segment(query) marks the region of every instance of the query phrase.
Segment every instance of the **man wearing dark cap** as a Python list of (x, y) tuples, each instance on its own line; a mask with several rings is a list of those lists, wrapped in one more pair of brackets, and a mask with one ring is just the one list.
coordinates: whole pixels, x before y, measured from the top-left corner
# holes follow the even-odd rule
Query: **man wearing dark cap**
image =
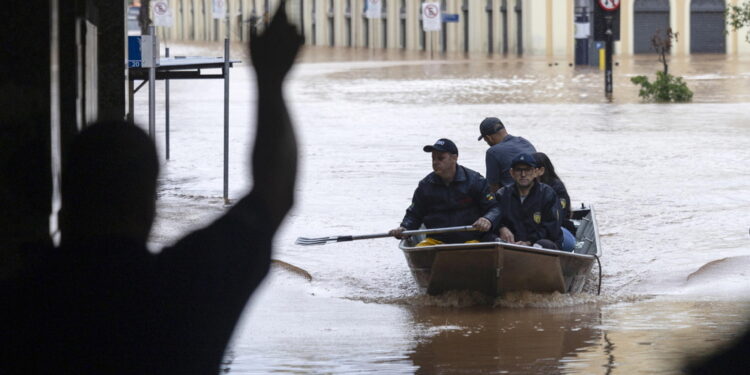
[(478, 140), (484, 139), (490, 147), (486, 153), (486, 177), (492, 192), (496, 192), (500, 188), (512, 184), (513, 180), (509, 173), (510, 164), (513, 159), (520, 154), (525, 153), (532, 154), (537, 151), (530, 142), (522, 137), (518, 137), (508, 134), (507, 130), (501, 121), (495, 117), (487, 117), (480, 123), (480, 136)]
[(510, 186), (506, 186), (497, 191), (496, 196), (497, 200), (500, 205), (502, 214), (499, 225), (499, 236), (506, 242), (529, 246), (533, 245), (551, 249), (561, 249), (563, 237), (561, 230), (561, 218), (559, 202), (553, 189), (548, 185), (535, 181), (537, 163), (532, 154), (520, 154), (511, 161), (510, 173), (514, 181)]
[(431, 153), (433, 172), (420, 181), (414, 193), (411, 205), (407, 208), (406, 213), (399, 227), (388, 232), (399, 239), (403, 231), (417, 229), (423, 224), (428, 228), (435, 228), (472, 225), (479, 231), (434, 234), (416, 246), (423, 246), (444, 243), (453, 243), (485, 241), (494, 241), (497, 237), (491, 231), (500, 215), (500, 210), (493, 195), (489, 190), (487, 182), (478, 172), (457, 164), (458, 152), (456, 145), (450, 139), (441, 138), (432, 145), (424, 146), (423, 151)]

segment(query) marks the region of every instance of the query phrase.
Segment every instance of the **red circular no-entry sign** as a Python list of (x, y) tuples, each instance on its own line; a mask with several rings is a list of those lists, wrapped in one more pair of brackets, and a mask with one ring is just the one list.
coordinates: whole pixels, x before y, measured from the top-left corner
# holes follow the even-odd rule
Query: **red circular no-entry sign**
[(600, 7), (606, 11), (613, 11), (620, 7), (620, 0), (598, 0), (598, 3)]

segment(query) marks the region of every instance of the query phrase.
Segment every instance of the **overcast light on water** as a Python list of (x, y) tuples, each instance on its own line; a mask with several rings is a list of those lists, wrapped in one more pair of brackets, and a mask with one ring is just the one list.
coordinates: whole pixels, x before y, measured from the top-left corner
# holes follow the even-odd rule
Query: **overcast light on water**
[[(529, 58), (471, 56), (434, 57), (413, 53), (308, 47), (289, 78), (285, 92), (298, 135), (300, 162), (296, 205), (276, 236), (274, 258), (304, 269), (313, 277), (311, 281), (288, 269), (274, 266), (263, 286), (253, 296), (226, 359), (225, 370), (231, 374), (284, 373), (539, 373), (584, 374), (679, 373), (686, 358), (695, 358), (725, 344), (742, 331), (750, 315), (750, 171), (745, 164), (750, 158), (750, 59), (722, 56), (674, 57), (669, 72), (683, 76), (695, 93), (692, 104), (641, 104), (630, 76), (653, 73), (661, 67), (654, 56), (616, 59), (614, 102), (603, 99), (603, 74), (594, 68), (571, 68), (566, 62)], [(596, 296), (597, 266), (586, 294), (573, 295), (539, 295), (523, 293), (493, 299), (465, 292), (427, 298), (415, 285), (396, 240), (388, 238), (308, 247), (294, 245), (295, 238), (385, 232), (399, 224), (418, 181), (431, 171), (430, 158), (421, 147), (445, 136), (458, 144), (460, 164), (484, 174), (485, 142), (477, 142), (479, 122), (488, 115), (501, 118), (511, 134), (525, 137), (550, 156), (575, 205), (583, 202), (595, 206), (602, 243), (602, 291)], [(151, 241), (155, 249), (179, 239), (182, 234), (225, 210), (222, 197), (222, 82), (217, 80), (171, 81), (171, 160), (163, 162), (158, 217)], [(239, 198), (251, 185), (247, 161), (253, 138), (255, 94), (253, 72), (239, 44), (232, 54), (245, 62), (231, 69), (230, 118), (230, 198)], [(221, 55), (217, 45), (170, 45), (173, 55)], [(164, 158), (163, 83), (157, 84), (157, 143)], [(136, 121), (147, 124), (147, 87), (136, 95)]]

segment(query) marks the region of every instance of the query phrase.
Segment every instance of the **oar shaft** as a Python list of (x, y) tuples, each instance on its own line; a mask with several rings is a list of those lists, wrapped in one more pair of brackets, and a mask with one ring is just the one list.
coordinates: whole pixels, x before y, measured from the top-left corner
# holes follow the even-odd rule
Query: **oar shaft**
[[(310, 238), (300, 237), (295, 242), (296, 244), (305, 246), (312, 245), (321, 245), (332, 242), (342, 242), (365, 239), (382, 238), (392, 236), (388, 233), (379, 233), (375, 234), (355, 235), (315, 238)], [(472, 226), (458, 226), (456, 227), (435, 228), (414, 230), (407, 230), (402, 232), (402, 236), (408, 236), (422, 234), (447, 233), (451, 232), (472, 231), (478, 230)]]
[[(468, 226), (461, 226), (440, 228), (436, 228), (412, 230), (406, 230), (401, 234), (407, 236), (422, 234), (447, 233), (453, 232), (472, 231), (477, 229), (470, 225)], [(371, 234), (348, 236), (339, 236), (337, 242), (365, 239), (381, 238), (392, 236), (388, 233), (378, 233), (376, 234)]]
[(470, 225), (465, 226), (461, 226), (440, 228), (436, 228), (413, 230), (408, 230), (401, 233), (404, 235), (428, 234), (441, 233), (459, 232), (468, 231), (475, 231), (478, 229)]

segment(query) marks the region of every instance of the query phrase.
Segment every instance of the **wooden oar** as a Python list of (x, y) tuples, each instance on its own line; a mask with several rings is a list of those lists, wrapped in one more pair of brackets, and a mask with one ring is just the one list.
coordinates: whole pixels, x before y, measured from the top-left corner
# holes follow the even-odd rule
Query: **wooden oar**
[[(357, 240), (378, 238), (391, 237), (390, 233), (378, 233), (376, 234), (355, 235), (341, 236), (337, 236), (314, 238), (299, 237), (295, 242), (295, 244), (306, 246), (315, 245), (321, 245), (333, 242), (341, 242)], [(470, 225), (468, 226), (464, 226), (411, 230), (407, 230), (402, 233), (403, 236), (408, 236), (420, 234), (429, 234), (454, 232), (473, 231), (478, 230)]]
[(273, 265), (276, 265), (282, 268), (306, 279), (309, 281), (312, 281), (312, 277), (310, 273), (303, 269), (286, 262), (276, 259), (272, 259), (271, 261)]

